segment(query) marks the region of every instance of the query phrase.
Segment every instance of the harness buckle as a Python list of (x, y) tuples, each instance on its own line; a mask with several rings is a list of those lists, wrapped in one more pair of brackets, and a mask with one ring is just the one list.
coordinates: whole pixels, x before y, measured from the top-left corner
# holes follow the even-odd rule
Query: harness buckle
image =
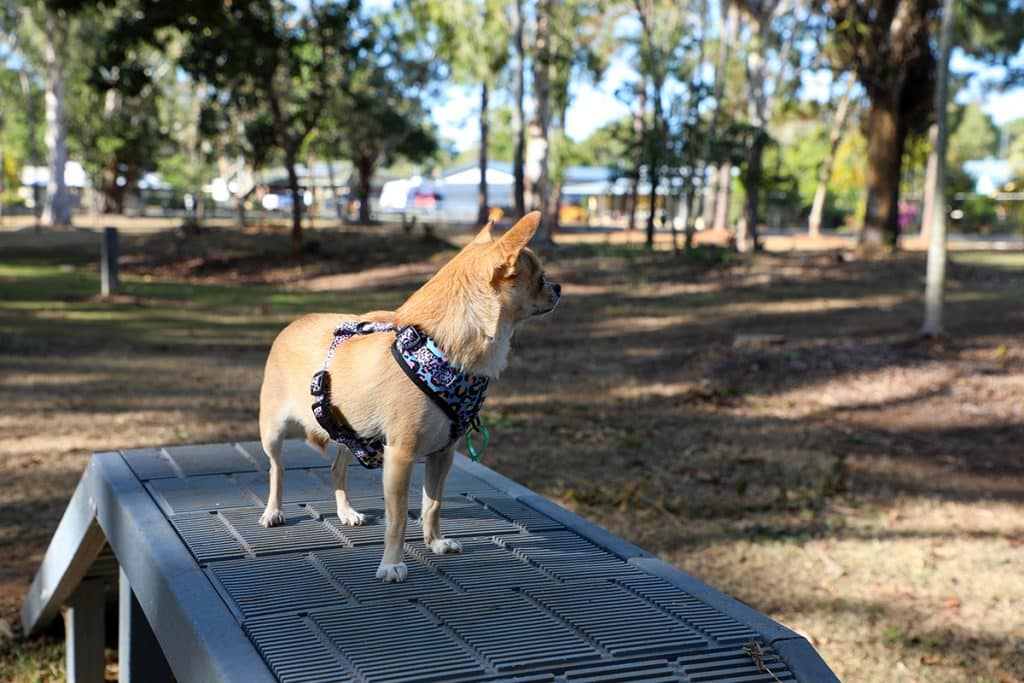
[(415, 327), (410, 325), (401, 329), (396, 337), (398, 342), (405, 350), (413, 350), (418, 348), (424, 344), (424, 335)]
[(312, 378), (310, 392), (312, 396), (320, 398), (325, 396), (329, 389), (329, 384), (330, 384), (328, 372), (326, 370), (322, 370), (315, 373)]

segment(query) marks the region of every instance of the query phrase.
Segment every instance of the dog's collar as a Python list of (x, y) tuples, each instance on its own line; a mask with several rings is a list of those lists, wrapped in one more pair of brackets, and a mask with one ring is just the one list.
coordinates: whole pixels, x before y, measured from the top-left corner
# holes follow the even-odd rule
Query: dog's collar
[[(441, 450), (449, 447), (461, 436), (478, 423), (478, 413), (484, 402), (489, 381), (487, 377), (469, 374), (454, 366), (432, 338), (411, 325), (397, 329), (391, 354), (406, 374), (450, 419), (449, 441)], [(347, 447), (365, 468), (379, 468), (383, 461), (383, 443), (381, 437), (368, 438), (360, 435), (343, 419), (339, 421), (330, 401), (331, 385), (328, 367), (339, 344), (355, 336), (396, 330), (394, 324), (379, 322), (345, 322), (337, 326), (322, 369), (313, 375), (311, 393), (315, 400), (312, 411), (317, 421), (334, 441)]]

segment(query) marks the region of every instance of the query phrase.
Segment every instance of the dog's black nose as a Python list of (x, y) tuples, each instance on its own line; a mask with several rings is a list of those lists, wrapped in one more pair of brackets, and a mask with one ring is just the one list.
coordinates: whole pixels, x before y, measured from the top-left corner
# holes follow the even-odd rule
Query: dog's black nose
[(556, 296), (560, 296), (561, 292), (561, 285), (557, 283), (553, 283), (552, 285), (552, 289), (556, 295)]

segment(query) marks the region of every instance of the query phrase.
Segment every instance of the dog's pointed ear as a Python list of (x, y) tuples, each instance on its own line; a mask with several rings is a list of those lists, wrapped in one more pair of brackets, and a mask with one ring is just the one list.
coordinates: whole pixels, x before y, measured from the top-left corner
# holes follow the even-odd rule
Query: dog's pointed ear
[(536, 232), (540, 221), (541, 215), (539, 211), (534, 211), (524, 216), (499, 238), (495, 243), (495, 249), (497, 256), (496, 275), (498, 279), (509, 278), (516, 276), (515, 266), (520, 253), (527, 245)]
[(489, 220), (485, 226), (480, 231), (472, 242), (474, 244), (489, 244), (493, 242), (492, 230), (493, 226), (493, 221)]
[(500, 237), (497, 243), (503, 257), (511, 257), (513, 261), (520, 251), (525, 248), (538, 229), (541, 216), (540, 211), (533, 211), (522, 218)]

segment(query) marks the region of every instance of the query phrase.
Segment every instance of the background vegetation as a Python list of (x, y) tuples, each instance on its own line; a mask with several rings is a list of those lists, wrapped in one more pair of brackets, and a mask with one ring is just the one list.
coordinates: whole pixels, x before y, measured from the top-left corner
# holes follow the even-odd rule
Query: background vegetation
[[(28, 640), (19, 632), (18, 607), (90, 452), (138, 446), (254, 439), (261, 368), (275, 332), (305, 311), (393, 309), (470, 238), (470, 227), (381, 223), (370, 209), (381, 178), (508, 161), (516, 181), (504, 222), (536, 207), (545, 215), (537, 247), (566, 298), (555, 315), (525, 329), (485, 411), (494, 435), (486, 463), (804, 633), (845, 681), (1021, 682), (1024, 669), (1024, 516), (1024, 249), (1024, 118), (993, 117), (981, 94), (1020, 85), (1024, 2), (952, 1), (954, 59), (945, 196), (928, 197), (936, 147), (940, 8), (938, 0), (397, 0), (393, 2), (246, 0), (33, 0), (0, 5), (0, 208), (0, 680), (61, 681), (63, 648), (52, 636)], [(929, 204), (957, 231), (946, 266), (944, 335), (919, 336)], [(587, 227), (587, 208), (563, 193), (572, 166), (608, 168), (625, 188), (615, 221)], [(629, 114), (575, 140), (567, 122), (582, 85), (611, 81)], [(99, 235), (102, 224), (121, 228), (122, 293), (98, 296)], [(465, 121), (479, 143), (456, 149), (431, 116), (456, 91), (473, 93)], [(304, 170), (328, 162), (329, 185), (304, 212)], [(1000, 163), (1006, 177), (978, 193), (971, 161)], [(283, 214), (261, 212), (259, 199), (273, 175), (285, 202)], [(86, 188), (68, 189), (63, 171), (69, 158), (85, 165)], [(49, 168), (47, 187), (21, 187), (23, 170)], [(490, 214), (485, 183), (479, 190), (479, 221)], [(222, 180), (223, 203), (208, 190)]]

